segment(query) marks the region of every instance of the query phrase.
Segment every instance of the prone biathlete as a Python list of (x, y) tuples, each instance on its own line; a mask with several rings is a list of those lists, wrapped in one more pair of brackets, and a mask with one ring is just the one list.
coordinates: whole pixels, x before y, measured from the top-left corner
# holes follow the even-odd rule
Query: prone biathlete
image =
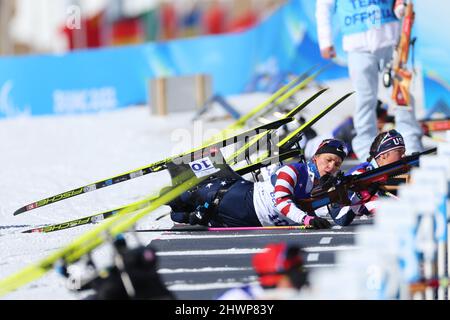
[[(168, 204), (172, 208), (171, 217), (174, 222), (205, 225), (215, 227), (274, 226), (297, 225), (303, 225), (318, 229), (330, 228), (331, 224), (326, 218), (320, 217), (313, 212), (303, 212), (295, 202), (310, 198), (311, 190), (320, 183), (321, 177), (332, 176), (338, 172), (345, 158), (348, 154), (345, 144), (339, 140), (333, 139), (327, 139), (321, 143), (311, 160), (305, 163), (301, 162), (281, 166), (268, 180), (260, 182), (253, 182), (237, 178), (215, 178), (207, 180), (195, 188), (184, 193)], [(342, 225), (348, 224), (346, 216), (337, 217), (331, 215), (335, 223)]]
[[(382, 132), (376, 136), (370, 148), (370, 155), (366, 162), (359, 164), (348, 171), (345, 175), (358, 175), (389, 164), (397, 161), (404, 157), (406, 150), (404, 140), (401, 134), (397, 131), (393, 129), (386, 132)], [(354, 192), (349, 195), (352, 205), (343, 207), (336, 204), (329, 205), (328, 208), (330, 215), (337, 217), (343, 216), (347, 217), (348, 221), (353, 220), (355, 216), (360, 216), (365, 215), (370, 216), (375, 214), (377, 199), (385, 193), (375, 186), (370, 190), (366, 190), (359, 192)]]

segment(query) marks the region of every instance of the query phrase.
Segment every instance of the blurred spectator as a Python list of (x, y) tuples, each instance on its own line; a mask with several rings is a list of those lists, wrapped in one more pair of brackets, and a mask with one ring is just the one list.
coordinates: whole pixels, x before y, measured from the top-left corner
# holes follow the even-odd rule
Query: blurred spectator
[(302, 288), (308, 285), (308, 274), (304, 266), (306, 260), (304, 251), (298, 245), (288, 245), (284, 243), (273, 243), (266, 246), (264, 251), (253, 256), (252, 261), (252, 265), (258, 276), (258, 284), (251, 284), (229, 290), (218, 298), (220, 300), (244, 300), (267, 299), (285, 299), (297, 295)]
[[(0, 42), (0, 47), (10, 46), (6, 51), (14, 49), (14, 45), (20, 44), (20, 51), (62, 51), (80, 48), (93, 48), (111, 45), (122, 45), (140, 43), (146, 41), (170, 40), (182, 37), (190, 37), (205, 34), (209, 35), (243, 31), (274, 12), (285, 0), (186, 0), (182, 1), (166, 0), (148, 0), (136, 1), (128, 0), (86, 1), (67, 0), (73, 7), (78, 8), (82, 15), (79, 21), (77, 10), (66, 14), (67, 5), (57, 2), (49, 2), (45, 0), (35, 0), (31, 2), (42, 12), (37, 13), (35, 7), (30, 8), (22, 5), (17, 7), (15, 16), (11, 24), (14, 24), (14, 39), (8, 40), (5, 34), (4, 27), (0, 26), (0, 31), (4, 36)], [(8, 14), (7, 8), (1, 12), (8, 22), (13, 13)], [(77, 22), (77, 28), (67, 24), (68, 18)], [(29, 24), (31, 12), (34, 23)], [(41, 29), (46, 29), (46, 34), (41, 33)], [(51, 19), (44, 19), (50, 15)], [(35, 25), (40, 27), (31, 27)]]
[(259, 13), (259, 20), (262, 21), (274, 13), (279, 7), (285, 3), (286, 3), (286, 0), (267, 0), (265, 1), (258, 1), (257, 4), (258, 5), (257, 10)]
[(12, 54), (14, 50), (13, 44), (12, 43), (10, 30), (9, 25), (13, 19), (15, 14), (16, 6), (15, 2), (11, 1), (0, 1), (0, 55), (7, 54)]
[(70, 50), (81, 48), (95, 48), (106, 44), (102, 42), (103, 23), (103, 19), (105, 19), (104, 11), (102, 11), (90, 17), (81, 19), (81, 28), (77, 29), (69, 28), (66, 25), (63, 29), (63, 31), (66, 36), (68, 40)]
[(226, 11), (224, 7), (217, 0), (210, 3), (209, 7), (207, 9), (204, 13), (202, 21), (203, 23), (203, 32), (206, 34), (219, 34), (225, 32), (226, 15)]
[(155, 6), (143, 13), (138, 17), (140, 17), (145, 34), (145, 41), (157, 41), (160, 32), (160, 28), (159, 13), (158, 8), (159, 7)]
[[(234, 3), (235, 8), (235, 12), (231, 21), (228, 28), (228, 32), (242, 32), (256, 24), (258, 21), (258, 13), (254, 10), (252, 6), (251, 1), (243, 1), (241, 0)], [(241, 2), (242, 1), (242, 5)]]
[(160, 10), (160, 28), (161, 26), (160, 35), (160, 40), (168, 40), (176, 38), (178, 35), (178, 16), (175, 7), (172, 3), (173, 2), (165, 1), (160, 5), (159, 12)]
[(184, 13), (181, 18), (181, 37), (191, 37), (199, 35), (200, 31), (202, 13), (201, 8), (197, 2), (192, 2), (192, 0), (187, 9)]
[(112, 30), (112, 38), (111, 45), (124, 45), (140, 43), (144, 41), (145, 37), (143, 28), (141, 20), (138, 18), (127, 18), (114, 22)]

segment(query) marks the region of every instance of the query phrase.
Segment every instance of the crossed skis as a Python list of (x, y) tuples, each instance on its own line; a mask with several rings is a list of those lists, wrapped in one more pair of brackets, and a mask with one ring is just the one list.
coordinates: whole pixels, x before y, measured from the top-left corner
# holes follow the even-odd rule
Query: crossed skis
[[(159, 161), (143, 167), (106, 179), (102, 180), (49, 197), (26, 205), (15, 211), (13, 215), (16, 215), (60, 201), (145, 175), (167, 169), (167, 163), (181, 157), (186, 158), (201, 150), (216, 146), (220, 148), (230, 143), (236, 142), (241, 138), (256, 135), (253, 139), (227, 159), (227, 163), (236, 164), (239, 155), (246, 153), (252, 145), (258, 142), (264, 137), (274, 133), (279, 127), (291, 121), (293, 116), (299, 112), (327, 90), (322, 89), (284, 115), (281, 119), (232, 136), (226, 136), (226, 133), (235, 132), (251, 119), (259, 115), (264, 111), (267, 113), (283, 103), (289, 98), (316, 78), (326, 67), (320, 69), (310, 76), (307, 76), (315, 67), (309, 70), (278, 90), (269, 99), (253, 109), (236, 122), (222, 131), (222, 139), (215, 141), (185, 153)], [(301, 150), (290, 150), (293, 144), (301, 139), (302, 132), (311, 126), (330, 111), (351, 94), (351, 92), (319, 113), (313, 118), (293, 132), (285, 139), (277, 145), (280, 152), (273, 157), (267, 153), (260, 157), (253, 163), (236, 170), (238, 174), (243, 175), (254, 171), (277, 160), (282, 161), (299, 155)], [(159, 196), (153, 196), (146, 204), (138, 201), (131, 204), (88, 216), (56, 224), (41, 226), (24, 231), (24, 233), (39, 232), (51, 232), (102, 221), (114, 215), (121, 210), (129, 207), (136, 210), (146, 206)]]
[[(180, 179), (180, 183), (167, 189), (163, 189), (158, 197), (150, 196), (125, 207), (118, 208), (109, 212), (109, 219), (75, 239), (69, 244), (37, 262), (32, 264), (4, 279), (0, 280), (0, 297), (42, 276), (58, 264), (69, 264), (74, 262), (111, 238), (130, 229), (138, 221), (154, 210), (174, 199), (182, 193), (202, 182), (209, 176), (200, 177), (192, 176), (186, 180)], [(18, 210), (14, 214), (19, 214), (55, 202), (98, 189), (97, 183), (103, 183), (107, 186), (134, 178), (143, 175), (144, 167), (139, 169), (107, 179), (58, 195), (61, 199), (55, 196), (42, 200), (35, 205), (31, 204)], [(283, 158), (284, 155), (276, 155), (258, 163), (251, 164), (241, 169), (241, 174), (247, 173), (267, 165), (272, 159), (275, 161)], [(263, 126), (264, 130), (276, 129), (278, 126), (291, 120), (286, 118), (275, 125), (269, 126)], [(301, 150), (288, 150), (283, 154), (287, 157), (298, 156)], [(155, 171), (158, 166), (168, 165), (168, 161), (164, 160), (146, 167), (152, 167)], [(87, 219), (91, 221), (98, 221), (100, 215), (95, 215)], [(103, 212), (102, 219), (108, 217), (108, 212)], [(205, 146), (195, 150), (203, 152)], [(287, 91), (290, 87), (286, 87), (282, 90)], [(88, 220), (79, 219), (80, 223)], [(226, 164), (218, 170), (222, 171)], [(281, 96), (281, 92), (276, 93)], [(191, 151), (188, 155), (193, 155)]]
[[(267, 101), (256, 107), (240, 119), (235, 123), (225, 129), (219, 134), (210, 139), (200, 147), (180, 155), (168, 158), (107, 179), (102, 180), (77, 188), (28, 204), (15, 211), (13, 215), (18, 215), (31, 210), (50, 204), (76, 196), (90, 192), (154, 172), (165, 170), (167, 163), (175, 158), (189, 154), (207, 147), (210, 147), (214, 145), (223, 146), (225, 140), (237, 139), (235, 132), (243, 127), (248, 120), (257, 114), (266, 107), (270, 107), (273, 105), (279, 105), (289, 97), (305, 86), (317, 76), (321, 70), (320, 70), (313, 75), (304, 79), (307, 76), (303, 75), (298, 77), (272, 95)], [(301, 82), (288, 91), (288, 88), (301, 79)], [(266, 125), (255, 128), (261, 130), (267, 129)], [(241, 137), (247, 135), (244, 132)], [(289, 91), (290, 96), (286, 95)]]
[[(164, 190), (157, 196), (150, 196), (126, 206), (87, 217), (41, 228), (43, 230), (32, 229), (24, 232), (51, 232), (106, 219), (103, 223), (78, 237), (68, 245), (60, 249), (43, 259), (0, 281), (0, 297), (40, 277), (59, 263), (68, 264), (75, 262), (101, 244), (133, 227), (136, 222), (161, 206), (169, 202), (206, 179), (211, 175), (206, 175), (202, 177), (193, 176), (187, 177), (180, 175), (180, 177), (172, 177), (172, 181), (178, 178), (179, 183)], [(227, 159), (227, 164), (222, 164), (218, 171), (226, 169), (230, 170), (228, 163), (232, 163), (240, 155), (248, 150), (250, 146), (256, 143), (265, 136), (272, 134), (281, 126), (293, 120), (293, 116), (322, 94), (325, 90), (319, 91), (310, 98), (290, 111), (281, 119), (255, 128), (240, 134), (228, 135), (235, 130), (241, 128), (252, 118), (266, 108), (274, 108), (276, 103), (288, 98), (287, 93), (304, 83), (313, 79), (315, 75), (308, 77), (299, 77), (289, 84), (278, 91), (267, 101), (253, 110), (242, 120), (223, 131), (223, 138), (210, 141), (203, 146), (177, 156), (169, 158), (123, 174), (78, 188), (32, 203), (17, 210), (14, 214), (20, 214), (46, 205), (141, 176), (149, 173), (168, 169), (167, 165), (177, 159), (194, 158), (194, 155), (202, 154), (206, 149), (209, 153), (212, 149), (225, 146), (227, 142), (236, 143), (241, 137), (253, 137), (253, 139)], [(288, 136), (278, 143), (279, 153), (274, 155), (265, 154), (246, 166), (235, 170), (236, 174), (244, 175), (276, 161), (284, 160), (300, 154), (302, 150), (290, 148), (296, 145), (301, 138), (303, 131), (311, 126), (333, 109), (352, 94), (350, 92), (320, 112), (309, 121), (292, 132)], [(354, 184), (356, 180), (342, 181), (346, 185)], [(381, 172), (374, 172), (381, 175), (388, 175), (392, 173)], [(398, 166), (408, 166), (412, 163), (402, 163)], [(368, 182), (373, 181), (372, 177), (366, 177)], [(302, 81), (290, 89), (288, 89), (298, 81)], [(394, 170), (402, 170), (405, 168), (390, 168)], [(292, 227), (302, 229), (303, 225)], [(328, 194), (322, 194), (323, 198), (327, 198)], [(316, 200), (323, 201), (322, 197)], [(413, 162), (417, 159), (409, 159)], [(363, 175), (357, 179), (363, 179)], [(314, 207), (314, 203), (309, 204)]]
[[(220, 147), (227, 146), (226, 141), (237, 142), (240, 138), (254, 136), (252, 139), (226, 159), (226, 162), (231, 165), (236, 164), (239, 156), (243, 154), (253, 145), (266, 136), (272, 134), (281, 126), (293, 120), (293, 116), (302, 110), (313, 101), (328, 89), (322, 89), (300, 104), (287, 113), (282, 119), (266, 124), (214, 143), (174, 157), (168, 158), (137, 170), (107, 179), (44, 199), (25, 206), (16, 211), (15, 215), (65, 199), (138, 177), (142, 175), (167, 169), (167, 164), (175, 159), (182, 158), (186, 159), (192, 156), (195, 152), (214, 147)], [(352, 94), (348, 93), (341, 98), (324, 109), (311, 119), (292, 132), (285, 138), (276, 145), (279, 150), (279, 154), (271, 157), (267, 151), (253, 163), (241, 168), (235, 170), (238, 174), (243, 175), (252, 172), (272, 163), (289, 159), (298, 156), (302, 151), (298, 149), (291, 149), (301, 138), (303, 132), (309, 128)], [(128, 205), (77, 219), (60, 223), (39, 227), (23, 231), (24, 233), (43, 232), (47, 233), (66, 229), (91, 223), (99, 222), (112, 216), (124, 208), (131, 207), (134, 211), (144, 207), (159, 197), (157, 195), (150, 198), (147, 202), (143, 203), (139, 201)]]

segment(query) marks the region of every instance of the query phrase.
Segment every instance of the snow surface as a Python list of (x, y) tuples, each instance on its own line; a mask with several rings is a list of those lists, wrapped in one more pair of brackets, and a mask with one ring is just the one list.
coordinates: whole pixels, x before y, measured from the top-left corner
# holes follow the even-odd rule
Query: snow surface
[[(41, 259), (70, 242), (78, 236), (95, 226), (91, 225), (45, 234), (23, 234), (19, 232), (43, 224), (61, 222), (86, 216), (131, 203), (158, 190), (169, 182), (169, 175), (163, 172), (142, 177), (14, 216), (13, 212), (21, 206), (49, 196), (129, 171), (200, 145), (201, 141), (231, 123), (232, 119), (210, 122), (190, 122), (194, 112), (171, 114), (167, 117), (151, 116), (149, 107), (137, 106), (106, 113), (87, 115), (7, 119), (0, 122), (0, 280)], [(66, 288), (63, 278), (53, 270), (41, 278), (4, 297), (8, 299), (80, 299), (89, 293), (73, 293)], [(308, 107), (303, 114), (309, 118), (325, 106), (351, 90), (348, 80), (329, 83), (331, 89)], [(353, 114), (354, 96), (350, 98), (314, 126), (321, 133), (327, 132), (345, 117)], [(228, 97), (228, 101), (242, 112), (249, 110), (266, 99), (270, 95), (266, 93), (256, 93), (239, 96)], [(155, 217), (168, 212), (168, 207), (164, 206), (138, 222), (137, 228), (171, 227), (169, 216), (155, 222)], [(100, 267), (110, 265), (111, 249), (106, 245), (95, 250), (94, 260)], [(136, 236), (125, 235), (131, 246), (138, 241), (146, 244), (160, 235), (140, 233)], [(297, 100), (308, 97), (318, 89), (314, 87), (297, 94)], [(214, 110), (209, 114), (221, 114), (220, 108), (214, 105)]]

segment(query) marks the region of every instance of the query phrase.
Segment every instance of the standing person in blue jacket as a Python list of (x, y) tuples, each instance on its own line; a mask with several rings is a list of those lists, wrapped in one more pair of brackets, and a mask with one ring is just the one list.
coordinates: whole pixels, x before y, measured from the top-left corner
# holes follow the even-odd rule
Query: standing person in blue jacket
[[(343, 142), (333, 139), (323, 141), (315, 153), (314, 157), (306, 163), (301, 162), (281, 166), (270, 178), (261, 182), (253, 182), (242, 179), (213, 178), (204, 182), (199, 186), (182, 194), (176, 199), (168, 204), (172, 210), (171, 217), (174, 222), (224, 227), (264, 226), (299, 225), (309, 226), (317, 229), (330, 228), (331, 224), (327, 219), (318, 216), (313, 212), (305, 212), (298, 207), (297, 202), (310, 197), (312, 189), (324, 179), (334, 175), (338, 172), (343, 161), (348, 154)], [(331, 216), (337, 224), (346, 225), (347, 221), (346, 215), (338, 218)]]
[[(343, 48), (348, 54), (348, 65), (350, 77), (355, 91), (356, 105), (354, 120), (356, 135), (352, 142), (353, 150), (359, 159), (366, 159), (369, 155), (369, 147), (371, 142), (377, 134), (375, 109), (377, 104), (379, 73), (392, 58), (394, 47), (398, 42), (400, 31), (400, 24), (398, 19), (404, 15), (405, 5), (403, 0), (379, 0), (375, 1), (363, 0), (316, 0), (316, 13), (318, 37), (321, 54), (325, 59), (335, 58), (336, 54), (332, 39), (332, 33), (331, 18), (333, 11), (337, 12), (339, 18), (341, 31), (343, 35)], [(421, 140), (423, 134), (420, 126), (415, 117), (414, 108), (397, 106), (395, 110), (395, 119), (396, 127), (403, 135), (408, 146), (409, 152), (418, 152), (423, 151)]]

